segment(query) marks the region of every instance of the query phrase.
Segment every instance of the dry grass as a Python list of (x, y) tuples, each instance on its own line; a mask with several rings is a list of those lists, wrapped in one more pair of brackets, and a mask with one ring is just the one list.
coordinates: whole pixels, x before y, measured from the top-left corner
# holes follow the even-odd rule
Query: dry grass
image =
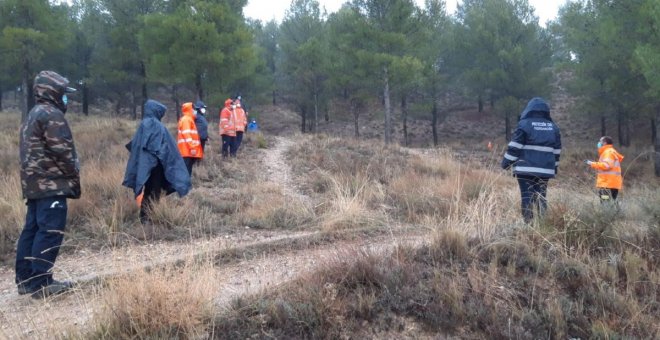
[(0, 181), (5, 183), (3, 190), (4, 194), (0, 199), (0, 216), (2, 216), (0, 223), (0, 260), (7, 253), (14, 250), (14, 243), (17, 238), (24, 223), (26, 210), (24, 201), (20, 199), (22, 195), (21, 190), (19, 176), (18, 174), (7, 174), (0, 177)]
[(19, 113), (0, 114), (0, 142), (3, 146), (0, 151), (0, 181), (4, 182), (3, 190), (3, 194), (0, 198), (0, 215), (2, 218), (0, 221), (0, 260), (2, 260), (8, 252), (14, 250), (14, 246), (24, 222), (26, 210), (22, 195), (18, 167), (19, 163), (18, 148), (19, 140), (18, 129), (20, 118)]
[[(81, 162), (82, 198), (70, 201), (67, 227), (68, 235), (63, 250), (79, 247), (94, 247), (123, 245), (135, 239), (145, 240), (166, 239), (204, 235), (217, 231), (218, 224), (207, 207), (197, 205), (187, 199), (181, 200), (169, 197), (157, 206), (155, 223), (145, 228), (139, 224), (137, 207), (130, 189), (121, 186), (128, 156), (124, 145), (129, 142), (137, 126), (137, 122), (121, 119), (113, 119), (101, 117), (85, 117), (75, 115), (68, 117)], [(0, 211), (4, 217), (0, 225), (0, 256), (9, 258), (24, 222), (25, 206), (20, 187), (18, 161), (18, 137), (19, 115), (1, 114), (0, 119), (1, 142), (11, 147), (2, 149), (0, 156), (3, 160), (0, 177), (5, 183), (4, 195), (0, 199)], [(217, 181), (222, 171), (217, 159), (212, 154), (208, 161), (195, 168), (196, 173), (195, 184)]]
[[(236, 300), (231, 310), (217, 318), (216, 331), (237, 339), (264, 333), (274, 337), (325, 338), (347, 337), (369, 328), (383, 332), (396, 332), (407, 326), (396, 315), (420, 325), (424, 331), (470, 338), (620, 338), (658, 338), (660, 332), (655, 316), (660, 312), (660, 275), (658, 239), (658, 190), (628, 189), (620, 211), (601, 206), (593, 193), (591, 173), (585, 181), (551, 182), (548, 214), (530, 227), (520, 222), (519, 195), (515, 180), (499, 172), (464, 167), (449, 157), (432, 157), (430, 162), (423, 157), (398, 155), (407, 167), (368, 174), (372, 163), (364, 160), (358, 165), (349, 155), (369, 153), (350, 149), (332, 138), (316, 137), (304, 141), (291, 158), (302, 164), (315, 164), (311, 169), (300, 164), (299, 174), (305, 178), (307, 190), (322, 203), (321, 222), (330, 228), (349, 228), (377, 213), (383, 222), (389, 219), (423, 224), (436, 232), (430, 243), (420, 248), (403, 247), (390, 254), (355, 252), (338, 255), (334, 262), (277, 290)], [(372, 148), (371, 157), (385, 159), (387, 155), (375, 155), (377, 148)]]
[(645, 250), (648, 245), (627, 246), (616, 260), (584, 254), (564, 254), (550, 251), (562, 242), (540, 237), (538, 229), (521, 229), (508, 237), (489, 242), (483, 242), (454, 231), (440, 231), (429, 244), (420, 248), (402, 247), (389, 254), (354, 252), (339, 254), (333, 262), (323, 265), (321, 269), (272, 292), (236, 300), (231, 310), (216, 319), (216, 331), (232, 338), (245, 338), (261, 332), (277, 337), (314, 338), (335, 338), (354, 334), (365, 327), (386, 331), (396, 331), (405, 327), (393, 315), (410, 318), (428, 332), (472, 338), (571, 338), (610, 337), (656, 338), (660, 335), (657, 314), (660, 309), (660, 275)]
[(94, 319), (94, 330), (85, 338), (106, 339), (160, 339), (164, 338), (195, 339), (208, 335), (207, 328), (215, 312), (214, 298), (217, 293), (217, 284), (218, 278), (213, 275), (214, 270), (206, 265), (198, 267), (170, 268), (138, 273), (114, 279), (110, 282), (100, 298), (102, 307)]
[(252, 228), (265, 229), (293, 229), (302, 227), (314, 220), (315, 216), (311, 204), (300, 197), (296, 196), (286, 195), (280, 185), (270, 182), (253, 181), (250, 185), (242, 186), (239, 190), (234, 198), (229, 201), (236, 203), (235, 215), (233, 219), (234, 223)]
[(321, 221), (320, 225), (325, 231), (363, 228), (373, 226), (382, 226), (386, 224), (387, 217), (381, 203), (384, 201), (385, 193), (383, 185), (370, 179), (366, 173), (359, 173), (348, 177), (344, 174), (334, 175), (326, 175), (330, 184), (330, 188), (323, 203), (318, 205), (318, 211), (321, 216)]
[[(571, 174), (571, 181), (551, 181), (547, 216), (527, 226), (520, 221), (518, 184), (505, 173), (456, 161), (449, 150), (442, 149), (421, 153), (371, 142), (342, 140), (324, 136), (303, 136), (287, 156), (302, 194), (271, 181), (256, 157), (244, 156), (225, 162), (213, 151), (195, 168), (194, 185), (197, 189), (187, 199), (168, 197), (155, 206), (153, 225), (138, 228), (137, 211), (129, 190), (120, 186), (127, 155), (122, 146), (133, 132), (134, 123), (74, 119), (72, 123), (77, 144), (83, 149), (83, 198), (71, 204), (72, 245), (121, 244), (130, 239), (195, 239), (231, 225), (261, 229), (319, 228), (329, 232), (400, 224), (420, 226), (432, 231), (423, 246), (401, 246), (391, 251), (345, 250), (313, 273), (308, 273), (276, 289), (235, 300), (227, 312), (215, 312), (212, 301), (216, 291), (212, 269), (195, 267), (142, 272), (113, 280), (99, 298), (104, 307), (87, 338), (346, 338), (372, 334), (397, 334), (412, 323), (427, 335), (467, 338), (660, 338), (660, 245), (660, 195), (657, 189), (627, 183), (619, 210), (601, 206), (593, 192), (593, 174), (571, 165), (559, 174)], [(8, 183), (7, 196), (0, 199), (0, 211), (7, 217), (0, 227), (0, 253), (12, 250), (24, 212), (16, 173), (17, 163), (8, 158), (18, 150), (0, 154), (10, 165), (0, 178)], [(244, 155), (256, 155), (268, 141), (259, 136), (245, 144)], [(579, 150), (567, 155), (563, 163), (588, 157), (592, 152)], [(101, 157), (93, 148), (106, 150)]]

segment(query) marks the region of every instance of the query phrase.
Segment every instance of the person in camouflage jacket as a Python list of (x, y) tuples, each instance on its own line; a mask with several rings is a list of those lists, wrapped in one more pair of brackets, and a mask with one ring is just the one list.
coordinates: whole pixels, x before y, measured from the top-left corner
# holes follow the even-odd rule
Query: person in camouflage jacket
[(63, 292), (71, 288), (71, 283), (53, 280), (51, 270), (57, 257), (63, 238), (67, 212), (67, 198), (78, 199), (81, 195), (79, 162), (70, 128), (64, 117), (68, 101), (66, 93), (76, 91), (68, 86), (69, 80), (52, 71), (42, 71), (36, 77), (34, 83), (34, 92), (36, 104), (30, 111), (20, 130), (20, 173), (23, 197), (27, 200), (26, 223), (17, 243), (16, 266), (16, 278), (19, 294), (31, 293), (34, 299)]

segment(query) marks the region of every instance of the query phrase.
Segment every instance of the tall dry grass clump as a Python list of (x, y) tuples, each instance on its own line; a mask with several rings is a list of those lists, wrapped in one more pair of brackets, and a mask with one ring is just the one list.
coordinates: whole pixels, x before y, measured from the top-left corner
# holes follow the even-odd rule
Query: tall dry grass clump
[(331, 175), (326, 173), (330, 185), (325, 200), (319, 205), (317, 209), (321, 216), (321, 228), (328, 231), (337, 230), (363, 228), (385, 225), (387, 218), (382, 202), (385, 198), (385, 190), (382, 184), (369, 179), (368, 168), (362, 172), (351, 175), (343, 174)]
[(94, 330), (84, 337), (101, 339), (197, 339), (208, 336), (208, 328), (215, 312), (214, 300), (218, 287), (214, 271), (209, 265), (159, 269), (132, 274), (111, 280), (99, 297), (102, 305), (99, 312), (93, 319)]
[(22, 198), (22, 192), (19, 171), (19, 137), (20, 113), (16, 112), (3, 112), (0, 116), (0, 142), (3, 146), (0, 150), (0, 180), (3, 184), (3, 194), (0, 198), (0, 236), (0, 260), (4, 258), (6, 254), (14, 250), (16, 241), (24, 224), (26, 211), (25, 202)]
[(18, 238), (21, 229), (24, 223), (26, 210), (25, 203), (22, 199), (22, 194), (20, 180), (18, 174), (2, 174), (0, 180), (4, 183), (3, 190), (4, 194), (0, 199), (0, 215), (2, 218), (0, 221), (0, 260), (4, 257), (3, 255), (13, 251), (15, 242)]
[(263, 229), (293, 229), (302, 227), (311, 222), (316, 218), (311, 204), (302, 197), (298, 195), (285, 193), (284, 189), (278, 184), (270, 182), (265, 182), (258, 180), (253, 180), (250, 184), (240, 187), (231, 201), (236, 204), (235, 213), (233, 220), (236, 224), (252, 228)]
[(300, 185), (314, 200), (315, 211), (319, 218), (319, 225), (326, 230), (361, 228), (384, 225), (388, 219), (387, 186), (404, 171), (408, 157), (399, 147), (388, 147), (381, 143), (371, 143), (355, 140), (348, 141), (330, 137), (319, 135), (310, 137), (303, 137), (302, 141), (290, 150), (287, 156), (295, 174), (302, 179)]

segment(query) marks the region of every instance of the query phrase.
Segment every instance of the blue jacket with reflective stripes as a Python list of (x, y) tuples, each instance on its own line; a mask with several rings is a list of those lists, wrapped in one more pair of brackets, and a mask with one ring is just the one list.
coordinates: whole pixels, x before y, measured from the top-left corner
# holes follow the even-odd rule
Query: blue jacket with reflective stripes
[(520, 120), (509, 144), (501, 165), (504, 170), (512, 166), (514, 175), (524, 175), (545, 178), (552, 178), (556, 176), (561, 150), (560, 128), (552, 121), (548, 104), (541, 98), (536, 97), (531, 100), (521, 115)]

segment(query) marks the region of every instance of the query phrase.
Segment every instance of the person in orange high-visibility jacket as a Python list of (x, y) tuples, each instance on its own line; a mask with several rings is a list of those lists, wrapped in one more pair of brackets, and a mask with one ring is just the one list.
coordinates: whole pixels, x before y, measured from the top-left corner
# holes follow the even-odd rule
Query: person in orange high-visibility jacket
[(240, 99), (237, 98), (234, 102), (236, 105), (235, 111), (236, 123), (236, 134), (235, 149), (237, 153), (242, 142), (243, 136), (245, 131), (248, 124), (247, 114), (243, 107), (242, 107)]
[(178, 123), (178, 135), (177, 140), (178, 144), (178, 148), (184, 160), (187, 169), (190, 175), (192, 175), (192, 168), (195, 161), (203, 159), (203, 151), (199, 135), (195, 123), (195, 112), (192, 101), (182, 104), (182, 116)]
[(596, 185), (601, 202), (609, 202), (616, 201), (619, 192), (622, 188), (623, 182), (621, 163), (625, 157), (613, 148), (613, 139), (608, 136), (603, 136), (598, 143), (599, 160), (595, 162), (588, 160), (584, 162), (597, 171)]
[(231, 99), (226, 99), (224, 108), (220, 111), (220, 119), (219, 128), (222, 139), (222, 145), (221, 149), (223, 158), (227, 158), (231, 153), (231, 156), (236, 156), (236, 124), (235, 105)]

